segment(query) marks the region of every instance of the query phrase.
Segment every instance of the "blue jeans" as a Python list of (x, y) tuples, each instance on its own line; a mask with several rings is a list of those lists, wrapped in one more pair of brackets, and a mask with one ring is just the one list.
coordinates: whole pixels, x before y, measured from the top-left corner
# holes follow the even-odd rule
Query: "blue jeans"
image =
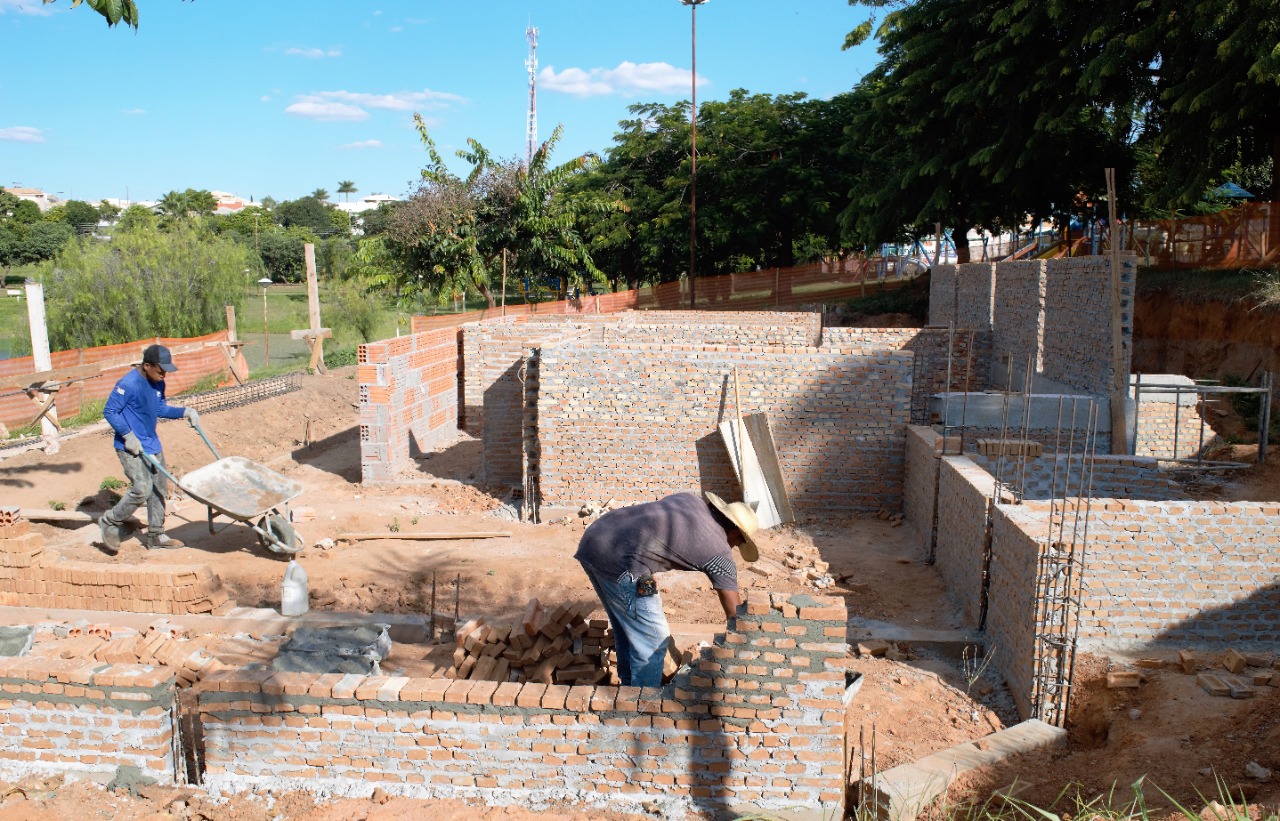
[(659, 595), (636, 597), (636, 579), (629, 571), (614, 579), (609, 579), (596, 572), (593, 568), (582, 565), (604, 607), (613, 630), (619, 677), (622, 686), (660, 687), (670, 632)]

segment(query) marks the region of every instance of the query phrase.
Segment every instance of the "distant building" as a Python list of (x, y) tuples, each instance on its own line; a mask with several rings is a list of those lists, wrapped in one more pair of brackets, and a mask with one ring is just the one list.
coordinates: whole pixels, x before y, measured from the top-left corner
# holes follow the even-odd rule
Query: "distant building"
[(244, 208), (256, 204), (250, 201), (246, 201), (236, 195), (227, 192), (217, 191), (212, 191), (209, 193), (214, 197), (216, 205), (213, 213), (219, 215), (226, 215), (235, 213)]
[(399, 198), (379, 193), (375, 193), (353, 202), (335, 203), (336, 208), (354, 215), (377, 208), (384, 203), (391, 202), (400, 202)]
[(26, 187), (16, 187), (5, 189), (17, 197), (34, 202), (42, 212), (64, 202), (60, 197), (45, 192), (39, 189)]

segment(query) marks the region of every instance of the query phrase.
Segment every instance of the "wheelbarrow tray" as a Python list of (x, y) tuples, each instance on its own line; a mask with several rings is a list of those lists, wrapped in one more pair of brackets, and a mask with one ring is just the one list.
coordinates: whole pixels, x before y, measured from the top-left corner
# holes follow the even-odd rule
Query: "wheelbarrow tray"
[(180, 487), (189, 496), (233, 519), (247, 521), (268, 512), (300, 495), (304, 491), (300, 483), (243, 457), (231, 456), (220, 459), (186, 474), (181, 480)]

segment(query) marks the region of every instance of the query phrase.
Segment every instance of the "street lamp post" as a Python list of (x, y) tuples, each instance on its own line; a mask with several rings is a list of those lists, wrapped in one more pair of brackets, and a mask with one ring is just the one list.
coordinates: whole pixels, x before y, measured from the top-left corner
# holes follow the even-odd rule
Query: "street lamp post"
[(265, 276), (257, 281), (261, 288), (263, 303), (263, 322), (264, 344), (264, 367), (269, 367), (269, 339), (267, 315), (267, 290), (272, 283), (271, 279)]
[(696, 215), (697, 201), (696, 197), (697, 163), (697, 114), (696, 91), (696, 9), (710, 0), (679, 0), (682, 4), (690, 7), (691, 11), (691, 126), (690, 233), (690, 264), (689, 268), (690, 310), (696, 309)]

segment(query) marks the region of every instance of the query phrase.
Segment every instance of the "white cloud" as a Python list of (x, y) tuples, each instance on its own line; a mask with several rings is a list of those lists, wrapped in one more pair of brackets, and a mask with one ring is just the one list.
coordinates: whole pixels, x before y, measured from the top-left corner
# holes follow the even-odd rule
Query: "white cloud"
[(404, 26), (400, 25), (390, 26), (389, 31), (393, 33), (398, 33), (404, 31)]
[[(552, 65), (543, 68), (538, 79), (540, 88), (583, 97), (617, 94), (658, 93), (671, 94), (682, 93), (690, 89), (691, 72), (663, 62), (637, 64), (625, 60), (614, 69), (596, 68), (586, 70), (579, 68), (569, 68), (557, 73)], [(699, 76), (698, 86), (705, 86), (710, 82), (703, 76)]]
[(357, 141), (339, 146), (343, 149), (374, 149), (383, 147), (382, 141), (375, 139)]
[(261, 95), (260, 98), (260, 102), (266, 103), (271, 101), (272, 97), (269, 95)]
[(328, 102), (313, 100), (303, 100), (290, 105), (285, 109), (286, 113), (310, 119), (322, 121), (360, 121), (368, 118), (368, 112), (357, 106), (334, 102)]
[(0, 15), (12, 11), (21, 14), (37, 16), (46, 16), (53, 13), (55, 7), (45, 5), (39, 0), (0, 0)]
[(369, 116), (368, 109), (395, 111), (430, 110), (446, 108), (452, 103), (466, 101), (462, 96), (425, 89), (421, 91), (384, 94), (352, 92), (343, 90), (319, 92), (299, 96), (295, 102), (286, 108), (287, 113), (319, 120), (363, 120)]
[(342, 52), (338, 49), (300, 48), (287, 48), (284, 53), (290, 56), (299, 56), (311, 59), (326, 58), (335, 58), (341, 56)]
[(45, 137), (41, 129), (23, 126), (0, 128), (0, 140), (17, 142), (34, 143), (41, 143), (45, 142)]
[(122, 113), (129, 115), (142, 115), (146, 114), (146, 110), (139, 108), (135, 108), (131, 109), (122, 109)]

